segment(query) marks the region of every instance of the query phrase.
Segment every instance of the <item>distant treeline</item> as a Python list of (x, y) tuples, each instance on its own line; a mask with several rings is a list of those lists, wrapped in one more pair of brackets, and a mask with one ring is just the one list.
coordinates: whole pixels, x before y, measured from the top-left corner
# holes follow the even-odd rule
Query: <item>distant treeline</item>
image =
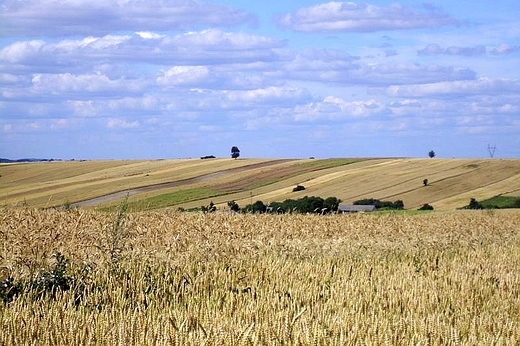
[[(325, 199), (313, 196), (306, 196), (299, 199), (287, 199), (282, 202), (273, 202), (268, 205), (259, 200), (242, 208), (234, 201), (228, 202), (228, 205), (232, 211), (247, 213), (290, 213), (294, 212), (301, 213), (318, 213), (325, 214), (337, 211), (341, 200), (335, 197), (329, 197)], [(203, 208), (203, 211), (209, 209)]]
[[(316, 213), (325, 214), (337, 212), (340, 204), (341, 200), (335, 197), (329, 197), (324, 199), (320, 197), (312, 196), (306, 196), (299, 199), (287, 199), (282, 202), (272, 202), (268, 205), (259, 200), (242, 208), (234, 201), (227, 202), (232, 211), (247, 213), (290, 213), (294, 212), (301, 213)], [(382, 201), (373, 198), (359, 200), (354, 202), (355, 205), (374, 205), (379, 210), (400, 210), (404, 209), (404, 204), (400, 199), (394, 202)], [(209, 204), (211, 206), (202, 208), (203, 211), (214, 211), (213, 204)]]
[(42, 159), (32, 158), (12, 159), (0, 158), (0, 163), (13, 163), (32, 162), (44, 162), (63, 161), (60, 159), (52, 159), (54, 158), (48, 159)]
[(371, 198), (367, 198), (369, 199), (364, 199), (358, 200), (353, 203), (355, 205), (373, 205), (378, 209), (390, 209), (388, 210), (395, 209), (400, 210), (404, 209), (404, 204), (402, 200), (397, 200), (394, 202), (386, 201), (382, 201), (377, 199)]

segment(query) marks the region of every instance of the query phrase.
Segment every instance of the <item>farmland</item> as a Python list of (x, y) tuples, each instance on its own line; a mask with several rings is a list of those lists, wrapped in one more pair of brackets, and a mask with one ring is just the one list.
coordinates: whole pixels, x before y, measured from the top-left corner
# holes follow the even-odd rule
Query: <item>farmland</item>
[[(450, 159), (391, 159), (325, 159), (319, 160), (265, 159), (239, 159), (127, 161), (54, 162), (0, 165), (0, 205), (24, 205), (32, 207), (50, 207), (68, 204), (90, 207), (104, 207), (117, 204), (128, 192), (131, 205), (137, 210), (171, 207), (194, 208), (214, 202), (220, 209), (225, 208), (227, 202), (233, 200), (243, 206), (259, 199), (266, 203), (305, 196), (337, 197), (346, 203), (365, 198), (403, 200), (406, 208), (415, 209), (426, 203), (434, 206), (436, 210), (452, 210), (466, 205), (471, 197), (480, 200), (499, 195), (520, 196), (520, 160)], [(299, 183), (307, 189), (295, 193), (291, 190)], [(423, 186), (423, 179), (428, 179), (428, 186)]]
[(115, 215), (86, 209), (44, 210), (25, 208), (3, 208), (1, 212), (0, 234), (3, 242), (0, 254), (2, 279), (0, 310), (0, 344), (70, 344), (181, 345), (364, 344), (467, 344), (517, 345), (520, 341), (520, 214), (517, 210), (501, 211), (464, 211), (415, 215), (386, 214), (332, 215), (261, 215), (214, 213), (147, 212)]
[[(0, 211), (0, 339), (2, 345), (31, 344), (56, 345), (243, 345), (338, 345), (383, 344), (471, 345), (482, 344), (515, 345), (520, 343), (520, 210), (455, 210), (474, 198), (482, 200), (495, 196), (494, 203), (507, 203), (509, 196), (520, 196), (519, 160), (341, 159), (319, 160), (218, 160), (56, 162), (0, 165), (2, 204)], [(262, 214), (179, 212), (178, 207), (195, 207), (215, 201), (222, 210), (230, 199), (244, 205), (253, 200), (273, 201), (304, 196), (335, 196), (347, 202), (362, 198), (401, 199), (410, 210), (425, 203), (435, 205), (434, 213), (371, 213), (344, 215)], [(89, 201), (79, 208), (52, 208), (82, 201)], [(307, 187), (305, 191), (291, 192), (298, 183)], [(120, 201), (129, 193), (128, 202)]]

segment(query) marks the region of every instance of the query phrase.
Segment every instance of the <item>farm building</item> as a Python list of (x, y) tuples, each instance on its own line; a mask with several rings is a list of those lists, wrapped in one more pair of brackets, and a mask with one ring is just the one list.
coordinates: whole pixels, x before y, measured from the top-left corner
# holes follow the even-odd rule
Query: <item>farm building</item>
[(376, 206), (374, 205), (350, 205), (340, 204), (338, 208), (338, 212), (341, 213), (347, 213), (366, 212), (371, 212), (376, 210)]

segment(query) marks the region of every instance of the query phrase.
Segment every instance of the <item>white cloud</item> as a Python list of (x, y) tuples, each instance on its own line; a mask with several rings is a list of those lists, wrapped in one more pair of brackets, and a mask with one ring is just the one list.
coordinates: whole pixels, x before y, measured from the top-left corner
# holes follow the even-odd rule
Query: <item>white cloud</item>
[(508, 44), (504, 44), (504, 43), (497, 46), (491, 50), (491, 54), (496, 55), (502, 55), (514, 53), (520, 51), (520, 46), (512, 46)]
[(67, 119), (53, 119), (50, 128), (54, 130), (57, 130), (66, 128), (70, 126), (71, 121)]
[(4, 84), (13, 84), (17, 83), (21, 81), (21, 78), (18, 76), (12, 74), (6, 73), (0, 73), (0, 82), (2, 82)]
[(249, 90), (238, 90), (224, 91), (224, 95), (226, 99), (234, 103), (239, 104), (248, 103), (269, 105), (281, 101), (292, 101), (292, 102), (304, 99), (309, 97), (307, 92), (305, 90), (297, 88), (279, 87), (268, 87), (268, 88)]
[(432, 8), (425, 8), (421, 11), (408, 8), (398, 4), (394, 4), (387, 7), (380, 7), (364, 3), (338, 2), (334, 1), (300, 9), (293, 13), (288, 13), (277, 18), (277, 23), (281, 26), (304, 32), (364, 32), (421, 28), (432, 28), (447, 25), (458, 25), (457, 21), (444, 13)]
[(199, 130), (205, 132), (214, 132), (219, 130), (221, 129), (217, 126), (209, 125), (201, 125), (203, 126), (199, 126)]
[(297, 106), (295, 109), (295, 121), (307, 121), (330, 120), (346, 119), (370, 117), (371, 116), (382, 113), (386, 108), (383, 104), (373, 99), (358, 101), (346, 101), (340, 98), (333, 96), (328, 96), (321, 102), (310, 103), (303, 106)]
[(226, 32), (216, 29), (208, 29), (198, 32), (190, 32), (165, 39), (165, 44), (172, 44), (186, 46), (208, 47), (217, 48), (222, 51), (230, 50), (233, 51), (239, 47), (242, 49), (255, 49), (279, 47), (283, 45), (284, 43), (269, 37), (236, 32)]
[(142, 31), (140, 32), (136, 32), (136, 35), (140, 36), (141, 38), (148, 39), (160, 39), (166, 36), (152, 32), (146, 31)]
[(146, 63), (182, 65), (197, 65), (221, 63), (229, 64), (239, 62), (256, 63), (260, 61), (266, 62), (281, 59), (280, 54), (277, 50), (285, 45), (285, 42), (268, 37), (241, 33), (224, 32), (216, 29), (212, 29), (169, 36), (164, 35), (160, 38), (152, 39), (144, 38), (142, 33), (133, 35), (109, 35), (98, 37), (90, 36), (82, 39), (72, 40), (64, 40), (54, 43), (39, 40), (16, 42), (7, 46), (0, 51), (0, 61), (16, 64), (24, 63), (28, 67), (40, 69), (44, 66), (60, 70), (66, 67), (70, 69), (80, 69), (91, 68), (100, 64), (100, 59), (104, 63), (119, 64), (123, 61), (133, 63)]
[(41, 40), (31, 40), (33, 41), (16, 42), (4, 48), (0, 52), (0, 60), (3, 60), (12, 63), (23, 61), (38, 54), (43, 46), (45, 45), (45, 42)]
[(157, 83), (164, 86), (173, 85), (195, 85), (199, 82), (205, 79), (209, 74), (209, 69), (204, 66), (175, 66), (170, 69), (157, 78)]
[(386, 85), (395, 83), (396, 80), (403, 84), (416, 83), (429, 83), (450, 80), (459, 80), (474, 79), (476, 75), (475, 71), (465, 68), (457, 68), (449, 66), (444, 66), (436, 64), (421, 64), (406, 62), (390, 63), (377, 63), (371, 64), (349, 60), (340, 60), (328, 62), (319, 59), (311, 60), (300, 60), (297, 58), (294, 63), (291, 61), (285, 63), (284, 68), (272, 73), (280, 78), (286, 78), (336, 83), (346, 85), (353, 85), (357, 84), (366, 85)]
[(427, 97), (438, 96), (459, 97), (463, 95), (494, 94), (501, 94), (520, 93), (520, 80), (489, 79), (482, 78), (477, 80), (446, 81), (442, 82), (421, 84), (401, 85), (392, 85), (386, 89), (386, 95), (394, 97)]
[(119, 128), (125, 129), (136, 128), (140, 126), (139, 122), (137, 120), (132, 122), (130, 122), (120, 118), (112, 118), (114, 119), (109, 119), (106, 124), (107, 127), (112, 129)]
[(101, 1), (85, 0), (64, 1), (44, 0), (5, 0), (0, 9), (0, 35), (22, 35), (26, 36), (59, 35), (105, 34), (109, 32), (126, 30), (137, 31), (165, 31), (200, 26), (229, 26), (246, 23), (253, 24), (256, 19), (250, 14), (224, 5), (203, 3), (192, 0), (173, 0), (169, 1), (155, 0), (136, 0), (130, 1), (108, 0)]
[(100, 109), (93, 104), (95, 103), (91, 100), (68, 100), (67, 103), (69, 106), (73, 111), (76, 116), (85, 117), (91, 117), (96, 115), (99, 113)]
[(25, 127), (25, 129), (30, 130), (37, 130), (41, 128), (41, 125), (37, 122), (30, 122), (32, 123), (27, 123)]
[(486, 47), (482, 45), (478, 46), (470, 47), (462, 47), (452, 46), (447, 48), (443, 48), (437, 44), (431, 44), (422, 49), (418, 51), (418, 55), (449, 55), (458, 56), (456, 55), (465, 56), (469, 56), (482, 55), (486, 54)]
[(122, 80), (112, 80), (105, 75), (97, 74), (74, 75), (69, 73), (62, 74), (35, 74), (32, 79), (33, 89), (34, 91), (46, 94), (64, 93), (73, 92), (80, 92), (95, 93), (111, 91), (116, 91), (120, 92), (124, 90), (127, 92), (139, 88), (139, 84), (132, 81)]

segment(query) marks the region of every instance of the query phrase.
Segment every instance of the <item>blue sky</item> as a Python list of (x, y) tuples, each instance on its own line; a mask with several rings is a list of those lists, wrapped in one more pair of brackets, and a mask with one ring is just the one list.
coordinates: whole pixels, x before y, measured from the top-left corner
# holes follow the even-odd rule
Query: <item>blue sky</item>
[(208, 155), (229, 158), (231, 146), (239, 146), (242, 157), (426, 157), (431, 149), (440, 157), (489, 157), (487, 145), (497, 146), (495, 157), (520, 158), (520, 3), (516, 0), (461, 2), (443, 0), (421, 3), (415, 1), (323, 2), (317, 1), (175, 0), (0, 0), (0, 157), (11, 158), (31, 157), (73, 159), (142, 159), (198, 157)]

